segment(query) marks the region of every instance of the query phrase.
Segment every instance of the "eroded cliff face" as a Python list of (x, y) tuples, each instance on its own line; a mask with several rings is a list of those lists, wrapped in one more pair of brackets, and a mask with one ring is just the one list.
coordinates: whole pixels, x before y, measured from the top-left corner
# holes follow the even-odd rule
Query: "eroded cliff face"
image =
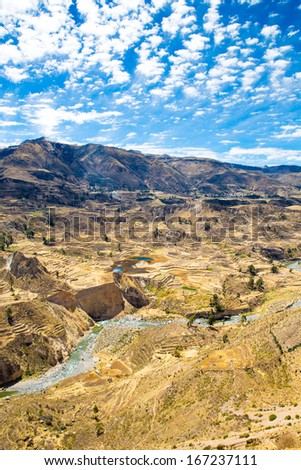
[(114, 280), (116, 284), (119, 288), (123, 295), (123, 296), (128, 303), (135, 308), (141, 308), (149, 305), (149, 300), (143, 291), (143, 288), (139, 279), (125, 274), (120, 273), (116, 273), (114, 276)]
[(22, 376), (37, 373), (66, 359), (80, 338), (94, 323), (85, 312), (78, 308), (71, 312), (62, 306), (36, 300), (29, 302), (23, 302), (0, 309), (0, 326), (1, 332), (0, 355), (0, 386), (21, 378)]
[(76, 294), (75, 299), (83, 310), (96, 320), (106, 320), (112, 318), (124, 310), (124, 300), (121, 291), (117, 285), (113, 283), (108, 283), (102, 285), (85, 289)]

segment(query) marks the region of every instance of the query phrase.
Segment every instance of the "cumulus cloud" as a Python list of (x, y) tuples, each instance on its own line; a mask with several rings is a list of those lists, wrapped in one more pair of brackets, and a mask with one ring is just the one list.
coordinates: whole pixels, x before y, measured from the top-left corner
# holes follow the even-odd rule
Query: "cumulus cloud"
[(278, 25), (273, 25), (271, 26), (264, 26), (261, 32), (262, 35), (267, 39), (275, 39), (281, 33), (280, 29)]
[(162, 25), (163, 32), (170, 34), (173, 38), (180, 30), (182, 34), (187, 33), (191, 31), (191, 26), (196, 20), (195, 11), (193, 7), (187, 5), (186, 0), (176, 0), (171, 4), (172, 11), (171, 15), (163, 18)]
[(7, 79), (8, 78), (11, 82), (16, 83), (18, 83), (28, 78), (29, 78), (29, 74), (27, 73), (25, 69), (21, 69), (14, 67), (5, 67), (4, 69), (4, 73)]
[[(292, 17), (286, 30), (280, 15), (263, 20), (260, 14), (260, 0), (240, 0), (229, 2), (222, 0), (208, 0), (201, 2), (190, 0), (58, 0), (0, 0), (1, 27), (0, 66), (4, 89), (15, 91), (0, 101), (0, 112), (3, 122), (9, 125), (11, 138), (18, 129), (17, 121), (29, 123), (26, 132), (79, 138), (78, 134), (94, 129), (89, 135), (101, 136), (105, 132), (108, 139), (122, 143), (122, 137), (132, 143), (136, 138), (131, 131), (133, 124), (149, 135), (160, 132), (162, 137), (166, 128), (183, 130), (183, 136), (169, 135), (168, 142), (182, 138), (184, 143), (190, 137), (188, 123), (191, 118), (200, 130), (199, 139), (218, 134), (221, 128), (234, 127), (232, 132), (219, 137), (221, 145), (230, 145), (235, 132), (259, 138), (262, 143), (272, 141), (268, 148), (273, 148), (275, 139), (286, 139), (292, 142), (299, 137), (299, 128), (289, 128), (281, 107), (293, 104), (289, 123), (293, 123), (300, 85), (301, 76), (296, 49), (300, 25)], [(266, 117), (265, 109), (277, 111), (277, 118)], [(269, 14), (279, 13), (277, 2), (272, 3)], [(161, 129), (154, 129), (159, 120)], [(208, 132), (200, 133), (208, 126)], [(187, 148), (182, 145), (185, 156)], [(90, 137), (81, 135), (81, 140)]]
[(39, 0), (1, 0), (0, 5), (0, 15), (3, 16), (13, 15), (31, 10), (37, 10), (39, 5)]
[(210, 6), (207, 12), (204, 16), (204, 25), (203, 25), (205, 32), (210, 33), (208, 34), (214, 33), (214, 40), (217, 45), (221, 43), (224, 40), (225, 34), (224, 28), (221, 26), (220, 21), (219, 7), (223, 0), (210, 0)]

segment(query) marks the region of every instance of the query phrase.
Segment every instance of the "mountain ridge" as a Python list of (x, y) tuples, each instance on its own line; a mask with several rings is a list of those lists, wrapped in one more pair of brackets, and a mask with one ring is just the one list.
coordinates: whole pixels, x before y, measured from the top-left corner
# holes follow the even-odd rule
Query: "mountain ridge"
[(185, 196), (190, 196), (196, 193), (227, 195), (235, 190), (245, 192), (263, 192), (270, 195), (285, 191), (288, 185), (298, 188), (301, 167), (294, 165), (281, 165), (273, 167), (254, 167), (211, 159), (192, 157), (175, 157), (168, 155), (147, 154), (134, 150), (127, 150), (91, 143), (83, 145), (55, 142), (42, 137), (34, 140), (27, 140), (19, 145), (8, 147), (0, 150), (0, 197), (28, 197), (34, 199), (43, 198), (47, 201), (60, 203), (63, 199), (76, 205), (82, 197), (96, 190), (106, 192), (117, 190), (142, 191), (140, 190), (158, 191)]

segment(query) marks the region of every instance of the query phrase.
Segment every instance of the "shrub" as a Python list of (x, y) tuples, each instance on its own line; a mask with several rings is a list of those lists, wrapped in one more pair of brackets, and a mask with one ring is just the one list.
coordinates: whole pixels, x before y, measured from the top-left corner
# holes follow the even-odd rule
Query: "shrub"
[(13, 313), (11, 307), (8, 307), (6, 310), (6, 314), (7, 320), (9, 325), (12, 326), (13, 322)]
[(257, 273), (257, 271), (254, 265), (252, 264), (248, 266), (248, 272), (253, 276), (255, 276)]
[(216, 294), (214, 294), (210, 302), (210, 306), (214, 308), (215, 312), (223, 312), (224, 310), (223, 306), (222, 306), (218, 295)]
[(279, 272), (279, 268), (275, 265), (273, 264), (271, 268), (271, 272), (274, 274), (277, 274)]
[(259, 291), (263, 291), (264, 289), (264, 282), (262, 278), (260, 277), (259, 276), (258, 280), (257, 280), (255, 285), (257, 290)]
[(94, 403), (93, 410), (93, 411), (96, 415), (99, 411), (99, 409), (96, 403)]
[(273, 421), (277, 419), (277, 416), (275, 414), (271, 414), (269, 417), (269, 421)]
[(103, 435), (104, 433), (104, 424), (102, 422), (98, 422), (97, 424), (96, 422), (96, 433), (97, 437), (99, 437)]

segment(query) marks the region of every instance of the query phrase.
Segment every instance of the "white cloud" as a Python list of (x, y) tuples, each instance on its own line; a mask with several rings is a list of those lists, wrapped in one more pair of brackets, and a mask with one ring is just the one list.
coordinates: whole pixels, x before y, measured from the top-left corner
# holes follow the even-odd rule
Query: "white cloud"
[(195, 87), (191, 86), (186, 86), (188, 87), (184, 87), (184, 93), (187, 97), (191, 98), (195, 98), (199, 96), (199, 92)]
[(295, 125), (286, 125), (281, 127), (283, 132), (282, 132), (279, 134), (275, 134), (274, 137), (278, 139), (296, 139), (301, 138), (301, 126)]
[(0, 114), (3, 114), (9, 116), (13, 116), (17, 114), (18, 110), (19, 109), (15, 107), (5, 106), (0, 106)]
[(4, 69), (4, 73), (7, 78), (14, 83), (18, 83), (28, 78), (29, 78), (29, 74), (27, 73), (25, 69), (21, 69), (14, 67), (5, 67)]
[(224, 155), (226, 159), (232, 159), (236, 160), (240, 158), (247, 159), (245, 160), (251, 162), (260, 156), (262, 164), (269, 163), (275, 164), (283, 162), (284, 160), (288, 163), (301, 162), (301, 150), (290, 150), (271, 147), (268, 148), (264, 147), (249, 148), (233, 147), (230, 151), (225, 154)]
[(260, 65), (252, 69), (245, 70), (243, 73), (242, 82), (244, 89), (248, 90), (252, 89), (253, 85), (260, 79), (265, 70), (265, 68), (264, 67)]
[(184, 45), (188, 50), (193, 52), (200, 51), (206, 48), (209, 41), (209, 38), (203, 36), (199, 34), (194, 34), (190, 35), (189, 40), (184, 41)]
[(262, 2), (262, 0), (239, 0), (239, 2), (240, 4), (247, 3), (251, 6), (256, 5)]
[(191, 26), (196, 20), (194, 13), (194, 8), (187, 5), (186, 0), (176, 0), (171, 4), (172, 11), (171, 15), (163, 18), (162, 25), (163, 32), (170, 34), (173, 38), (179, 31), (182, 33), (191, 31)]
[(221, 17), (219, 13), (219, 7), (223, 0), (209, 0), (210, 6), (207, 12), (204, 16), (204, 22), (203, 26), (205, 31), (210, 34), (213, 33), (214, 35), (214, 42), (218, 45), (224, 40), (225, 34), (225, 30), (220, 24), (220, 19)]
[(10, 127), (23, 125), (22, 123), (15, 121), (0, 121), (0, 127)]
[(127, 134), (126, 137), (127, 139), (131, 139), (137, 137), (137, 133), (135, 132), (131, 132)]
[(268, 25), (264, 26), (261, 32), (262, 35), (267, 39), (275, 39), (281, 32), (279, 27), (278, 25), (266, 26)]
[(39, 0), (1, 0), (0, 3), (0, 14), (4, 17), (10, 15), (14, 15), (16, 14), (25, 12), (29, 10), (37, 10), (39, 5)]
[(250, 38), (246, 39), (246, 43), (249, 47), (250, 46), (258, 44), (259, 41), (258, 38)]
[(69, 122), (80, 125), (89, 122), (100, 122), (102, 125), (112, 123), (116, 117), (120, 117), (123, 113), (116, 111), (97, 112), (95, 109), (88, 112), (84, 112), (73, 109), (70, 110), (65, 107), (54, 108), (50, 106), (42, 104), (29, 104), (24, 106), (21, 110), (28, 121), (36, 126), (42, 134), (49, 137), (53, 135), (61, 123)]
[(198, 147), (176, 147), (172, 148), (172, 147), (157, 146), (150, 143), (145, 143), (138, 146), (137, 145), (137, 149), (145, 153), (160, 155), (168, 155), (182, 157), (191, 157), (216, 159), (220, 158), (218, 154), (206, 148)]

